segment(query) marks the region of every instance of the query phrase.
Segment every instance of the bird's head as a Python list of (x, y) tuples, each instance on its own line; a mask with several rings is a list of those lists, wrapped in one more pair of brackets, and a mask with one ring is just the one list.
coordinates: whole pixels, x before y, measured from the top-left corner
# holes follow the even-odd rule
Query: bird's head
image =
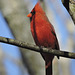
[[(27, 16), (28, 18), (29, 16), (31, 21), (32, 19), (32, 17), (37, 13), (38, 13), (43, 14), (44, 12), (40, 5), (39, 1), (32, 10)], [(38, 15), (39, 15), (40, 14), (38, 14)]]

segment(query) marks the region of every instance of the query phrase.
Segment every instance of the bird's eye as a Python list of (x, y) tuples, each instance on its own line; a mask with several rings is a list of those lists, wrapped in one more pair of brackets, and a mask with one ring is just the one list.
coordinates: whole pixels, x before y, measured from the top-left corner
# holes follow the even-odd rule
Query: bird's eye
[(33, 14), (32, 15), (32, 17), (30, 17), (30, 23), (32, 20), (32, 18), (35, 13), (35, 11), (29, 13)]
[(31, 12), (32, 13), (32, 17), (35, 13), (35, 11)]

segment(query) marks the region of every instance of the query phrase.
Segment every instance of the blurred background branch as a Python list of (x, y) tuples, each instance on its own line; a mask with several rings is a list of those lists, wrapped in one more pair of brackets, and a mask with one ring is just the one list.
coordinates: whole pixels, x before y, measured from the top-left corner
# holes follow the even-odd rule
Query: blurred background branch
[(62, 0), (62, 2), (64, 6), (70, 14), (73, 20), (73, 21), (75, 25), (75, 0)]
[(64, 6), (67, 10), (69, 13), (69, 0), (63, 0), (63, 4)]
[(74, 22), (75, 25), (75, 0), (70, 0), (69, 4), (70, 8), (69, 6), (69, 11)]

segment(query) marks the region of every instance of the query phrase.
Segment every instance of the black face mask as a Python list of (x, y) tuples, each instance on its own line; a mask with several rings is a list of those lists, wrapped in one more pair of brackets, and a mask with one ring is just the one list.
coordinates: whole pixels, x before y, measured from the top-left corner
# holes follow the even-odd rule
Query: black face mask
[(32, 17), (30, 17), (30, 23), (32, 20), (32, 18), (35, 13), (35, 10), (34, 12), (30, 12), (32, 15)]

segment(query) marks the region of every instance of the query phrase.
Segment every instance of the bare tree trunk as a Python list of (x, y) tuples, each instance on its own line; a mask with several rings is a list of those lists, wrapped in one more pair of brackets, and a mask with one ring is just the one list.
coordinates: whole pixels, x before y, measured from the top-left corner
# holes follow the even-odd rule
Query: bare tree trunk
[[(6, 20), (8, 24), (8, 25), (10, 28), (15, 38), (19, 40), (31, 43), (33, 43), (33, 41), (30, 30), (30, 26), (29, 21), (27, 17), (28, 9), (27, 11), (27, 6), (25, 6), (24, 1), (25, 0), (0, 0), (0, 4), (2, 12), (4, 16), (4, 17)], [(25, 54), (23, 51), (25, 49), (21, 48), (19, 49), (22, 49), (21, 52), (22, 57), (24, 64), (27, 68), (30, 75), (44, 75), (44, 65), (43, 67), (44, 62), (39, 54), (39, 53), (34, 52), (30, 51), (27, 51), (27, 49)]]
[(4, 59), (3, 52), (1, 48), (1, 45), (0, 47), (0, 75), (6, 75), (6, 71), (5, 67), (3, 63)]

